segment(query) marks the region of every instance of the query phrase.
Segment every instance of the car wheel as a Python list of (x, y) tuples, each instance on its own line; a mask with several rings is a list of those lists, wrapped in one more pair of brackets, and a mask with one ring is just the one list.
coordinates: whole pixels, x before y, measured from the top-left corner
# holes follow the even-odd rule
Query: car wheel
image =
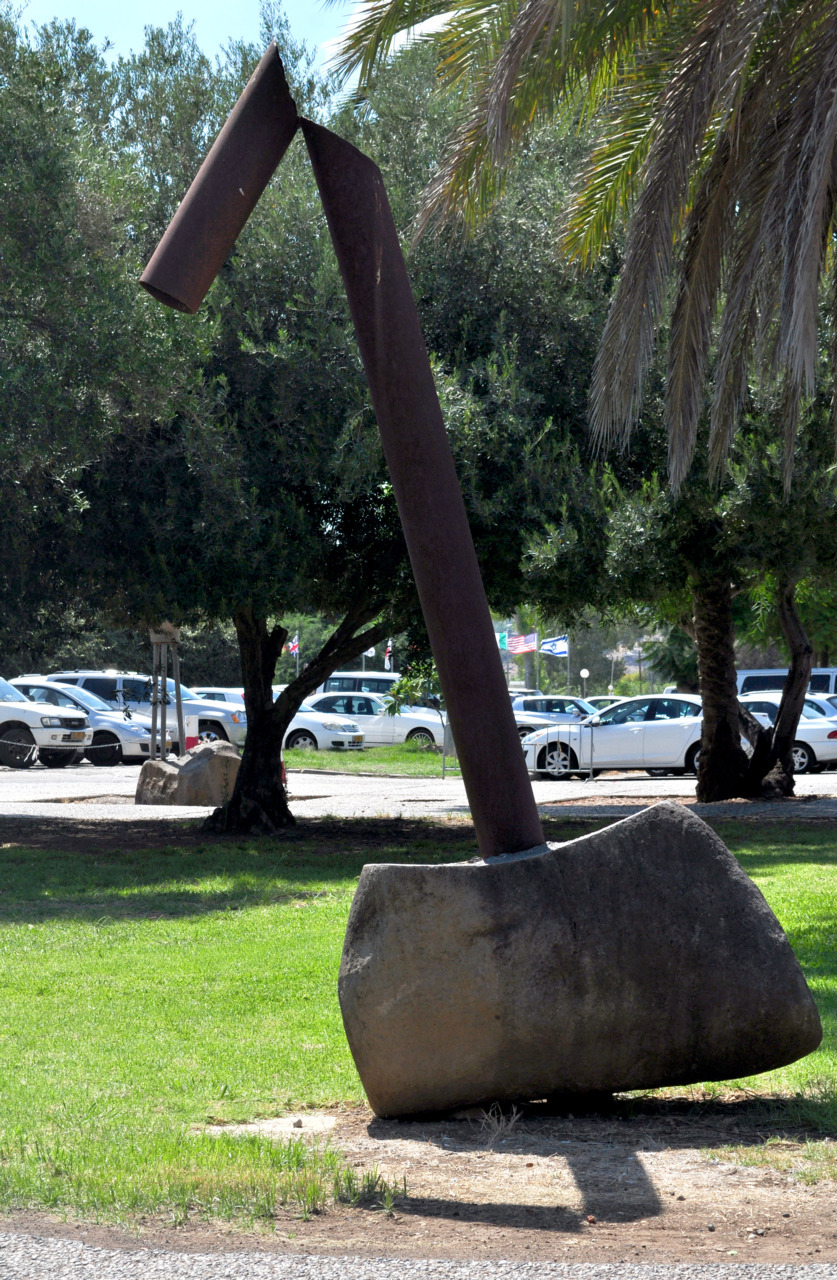
[(799, 742), (794, 742), (791, 752), (795, 774), (802, 774), (813, 771), (816, 761), (813, 751), (806, 744)]
[(435, 737), (429, 729), (421, 727), (413, 730), (408, 733), (406, 741), (415, 743), (424, 746), (435, 746), (436, 742)]
[(117, 736), (108, 732), (96, 732), (91, 746), (87, 753), (87, 758), (96, 766), (114, 766), (120, 763), (122, 758), (122, 752), (121, 745)]
[(318, 743), (314, 735), (310, 731), (300, 730), (289, 735), (285, 744), (288, 749), (313, 750), (318, 750)]
[(0, 764), (13, 768), (29, 768), (34, 764), (37, 758), (37, 749), (34, 738), (30, 731), (23, 726), (14, 726), (4, 730), (0, 736)]
[(199, 721), (199, 734), (203, 741), (229, 741), (228, 735), (223, 727), (220, 723), (212, 721)]
[(577, 756), (564, 743), (549, 744), (538, 757), (538, 770), (547, 774), (551, 777), (559, 778), (568, 780), (572, 772), (578, 768)]
[(78, 753), (73, 751), (51, 750), (39, 750), (38, 757), (40, 762), (49, 768), (62, 768), (77, 761), (79, 757)]
[(685, 763), (686, 767), (686, 772), (697, 774), (700, 754), (700, 744), (698, 743), (691, 748), (687, 754)]
[(654, 778), (660, 778), (669, 776), (672, 771), (665, 769), (660, 768), (656, 769), (645, 769), (647, 776)]

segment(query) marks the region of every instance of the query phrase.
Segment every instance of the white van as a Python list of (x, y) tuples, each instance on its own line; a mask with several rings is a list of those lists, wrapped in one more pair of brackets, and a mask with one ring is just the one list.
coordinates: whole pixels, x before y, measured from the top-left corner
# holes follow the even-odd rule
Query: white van
[[(788, 673), (788, 668), (775, 669), (753, 669), (738, 671), (737, 676), (737, 692), (741, 694), (783, 689)], [(829, 668), (812, 668), (808, 691), (812, 693), (827, 695), (837, 693), (837, 667)]]
[(367, 692), (381, 695), (389, 692), (393, 684), (400, 679), (400, 673), (375, 670), (368, 671), (335, 671), (315, 690), (317, 694), (324, 693)]

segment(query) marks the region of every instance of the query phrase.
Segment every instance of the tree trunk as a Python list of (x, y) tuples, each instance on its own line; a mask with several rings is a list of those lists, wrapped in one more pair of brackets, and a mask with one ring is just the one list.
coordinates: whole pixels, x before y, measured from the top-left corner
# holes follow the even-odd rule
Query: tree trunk
[(273, 833), (295, 822), (290, 810), (282, 777), (282, 750), (288, 726), (302, 703), (334, 669), (357, 658), (366, 649), (379, 642), (394, 628), (390, 618), (357, 635), (357, 630), (380, 612), (379, 604), (348, 613), (314, 659), (306, 665), (295, 680), (274, 701), (272, 687), (277, 662), (288, 633), (280, 626), (269, 628), (267, 619), (256, 614), (249, 606), (238, 611), (234, 618), (241, 659), (247, 726), (245, 746), (233, 794), (228, 803), (214, 812), (205, 823), (208, 830), (236, 833)]
[(795, 583), (786, 579), (777, 584), (777, 607), (780, 626), (791, 657), (790, 665), (772, 734), (764, 734), (770, 743), (766, 758), (762, 760), (758, 751), (754, 755), (750, 765), (751, 787), (765, 797), (788, 796), (794, 793), (792, 750), (810, 679), (813, 649), (801, 622), (795, 600)]
[(275, 714), (272, 687), (276, 664), (288, 633), (281, 627), (268, 628), (267, 620), (258, 616), (248, 607), (236, 613), (234, 620), (241, 660), (247, 725), (247, 734), (241, 763), (232, 797), (211, 815), (206, 824), (209, 829), (239, 833), (256, 832), (271, 833), (294, 823), (282, 777), (282, 749), (286, 727)]
[(704, 803), (747, 795), (748, 761), (740, 742), (732, 612), (732, 590), (728, 577), (721, 575), (700, 575), (693, 584), (694, 633), (697, 647), (703, 717), (697, 788), (697, 800)]

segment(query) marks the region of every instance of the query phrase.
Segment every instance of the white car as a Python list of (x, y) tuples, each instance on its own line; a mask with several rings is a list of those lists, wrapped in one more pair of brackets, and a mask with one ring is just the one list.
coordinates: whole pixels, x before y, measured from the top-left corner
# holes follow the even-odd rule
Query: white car
[(307, 703), (321, 713), (332, 713), (348, 716), (359, 724), (363, 730), (367, 745), (390, 745), (407, 741), (441, 746), (444, 736), (444, 724), (438, 713), (427, 707), (405, 707), (395, 715), (388, 714), (386, 700), (372, 693), (327, 693), (310, 698)]
[(364, 733), (355, 721), (341, 716), (325, 714), (308, 703), (303, 703), (289, 725), (284, 744), (287, 749), (319, 750), (331, 749), (362, 750), (364, 745)]
[(61, 767), (78, 758), (78, 752), (87, 748), (92, 743), (93, 733), (86, 713), (64, 709), (48, 703), (33, 702), (6, 680), (0, 678), (0, 764), (13, 768), (29, 768), (39, 759), (46, 767)]
[[(141, 763), (150, 757), (151, 723), (147, 717), (114, 710), (112, 706), (87, 689), (50, 682), (39, 676), (18, 677), (10, 683), (32, 701), (77, 711), (87, 715), (93, 732), (91, 745), (85, 750), (77, 753), (79, 759), (84, 755), (96, 766), (111, 766), (122, 762)], [(172, 750), (171, 736), (167, 735), (166, 754)]]
[(228, 702), (244, 706), (244, 692), (242, 687), (222, 687), (214, 686), (210, 687), (202, 686), (197, 687), (191, 686), (191, 692), (199, 698), (219, 702)]
[(620, 700), (581, 723), (553, 726), (528, 736), (523, 744), (529, 774), (561, 777), (607, 769), (643, 769), (651, 773), (696, 771), (700, 743), (702, 716), (701, 702), (697, 697), (682, 695), (652, 695)]
[[(145, 674), (107, 670), (78, 670), (48, 674), (46, 680), (88, 689), (117, 709), (127, 707), (147, 715), (151, 714), (151, 677)], [(181, 684), (181, 698), (184, 715), (197, 715), (199, 734), (230, 741), (236, 746), (243, 747), (246, 735), (246, 713), (243, 707), (199, 698), (188, 688)], [(167, 731), (177, 732), (174, 681), (170, 678), (166, 680), (167, 696)]]
[[(837, 710), (830, 698), (806, 694), (792, 750), (794, 772), (801, 774), (837, 763)], [(775, 722), (781, 700), (781, 691), (739, 695), (739, 704), (771, 725)]]
[(557, 723), (576, 723), (598, 713), (598, 708), (584, 699), (567, 695), (542, 695), (538, 696), (515, 696), (512, 700), (512, 710), (540, 716), (547, 720)]

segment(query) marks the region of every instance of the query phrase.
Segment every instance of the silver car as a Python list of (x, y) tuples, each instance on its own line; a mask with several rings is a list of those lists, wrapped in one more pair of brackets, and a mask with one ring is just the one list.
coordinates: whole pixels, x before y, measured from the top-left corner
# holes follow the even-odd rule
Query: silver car
[[(79, 670), (52, 673), (46, 677), (47, 681), (77, 686), (93, 692), (117, 709), (129, 708), (147, 715), (151, 714), (151, 676), (139, 673), (108, 671)], [(195, 696), (189, 688), (181, 684), (181, 695), (184, 715), (198, 716), (199, 734), (229, 741), (243, 748), (247, 724), (246, 713), (243, 706), (212, 701)], [(167, 679), (167, 730), (176, 731), (174, 680)]]
[[(150, 719), (141, 715), (135, 716), (124, 710), (118, 711), (89, 690), (48, 681), (43, 677), (23, 676), (9, 682), (33, 701), (79, 710), (88, 717), (93, 733), (92, 741), (86, 749), (78, 753), (77, 760), (84, 756), (97, 766), (112, 766), (124, 762), (140, 764), (150, 756)], [(171, 735), (167, 734), (166, 752), (172, 749)]]

